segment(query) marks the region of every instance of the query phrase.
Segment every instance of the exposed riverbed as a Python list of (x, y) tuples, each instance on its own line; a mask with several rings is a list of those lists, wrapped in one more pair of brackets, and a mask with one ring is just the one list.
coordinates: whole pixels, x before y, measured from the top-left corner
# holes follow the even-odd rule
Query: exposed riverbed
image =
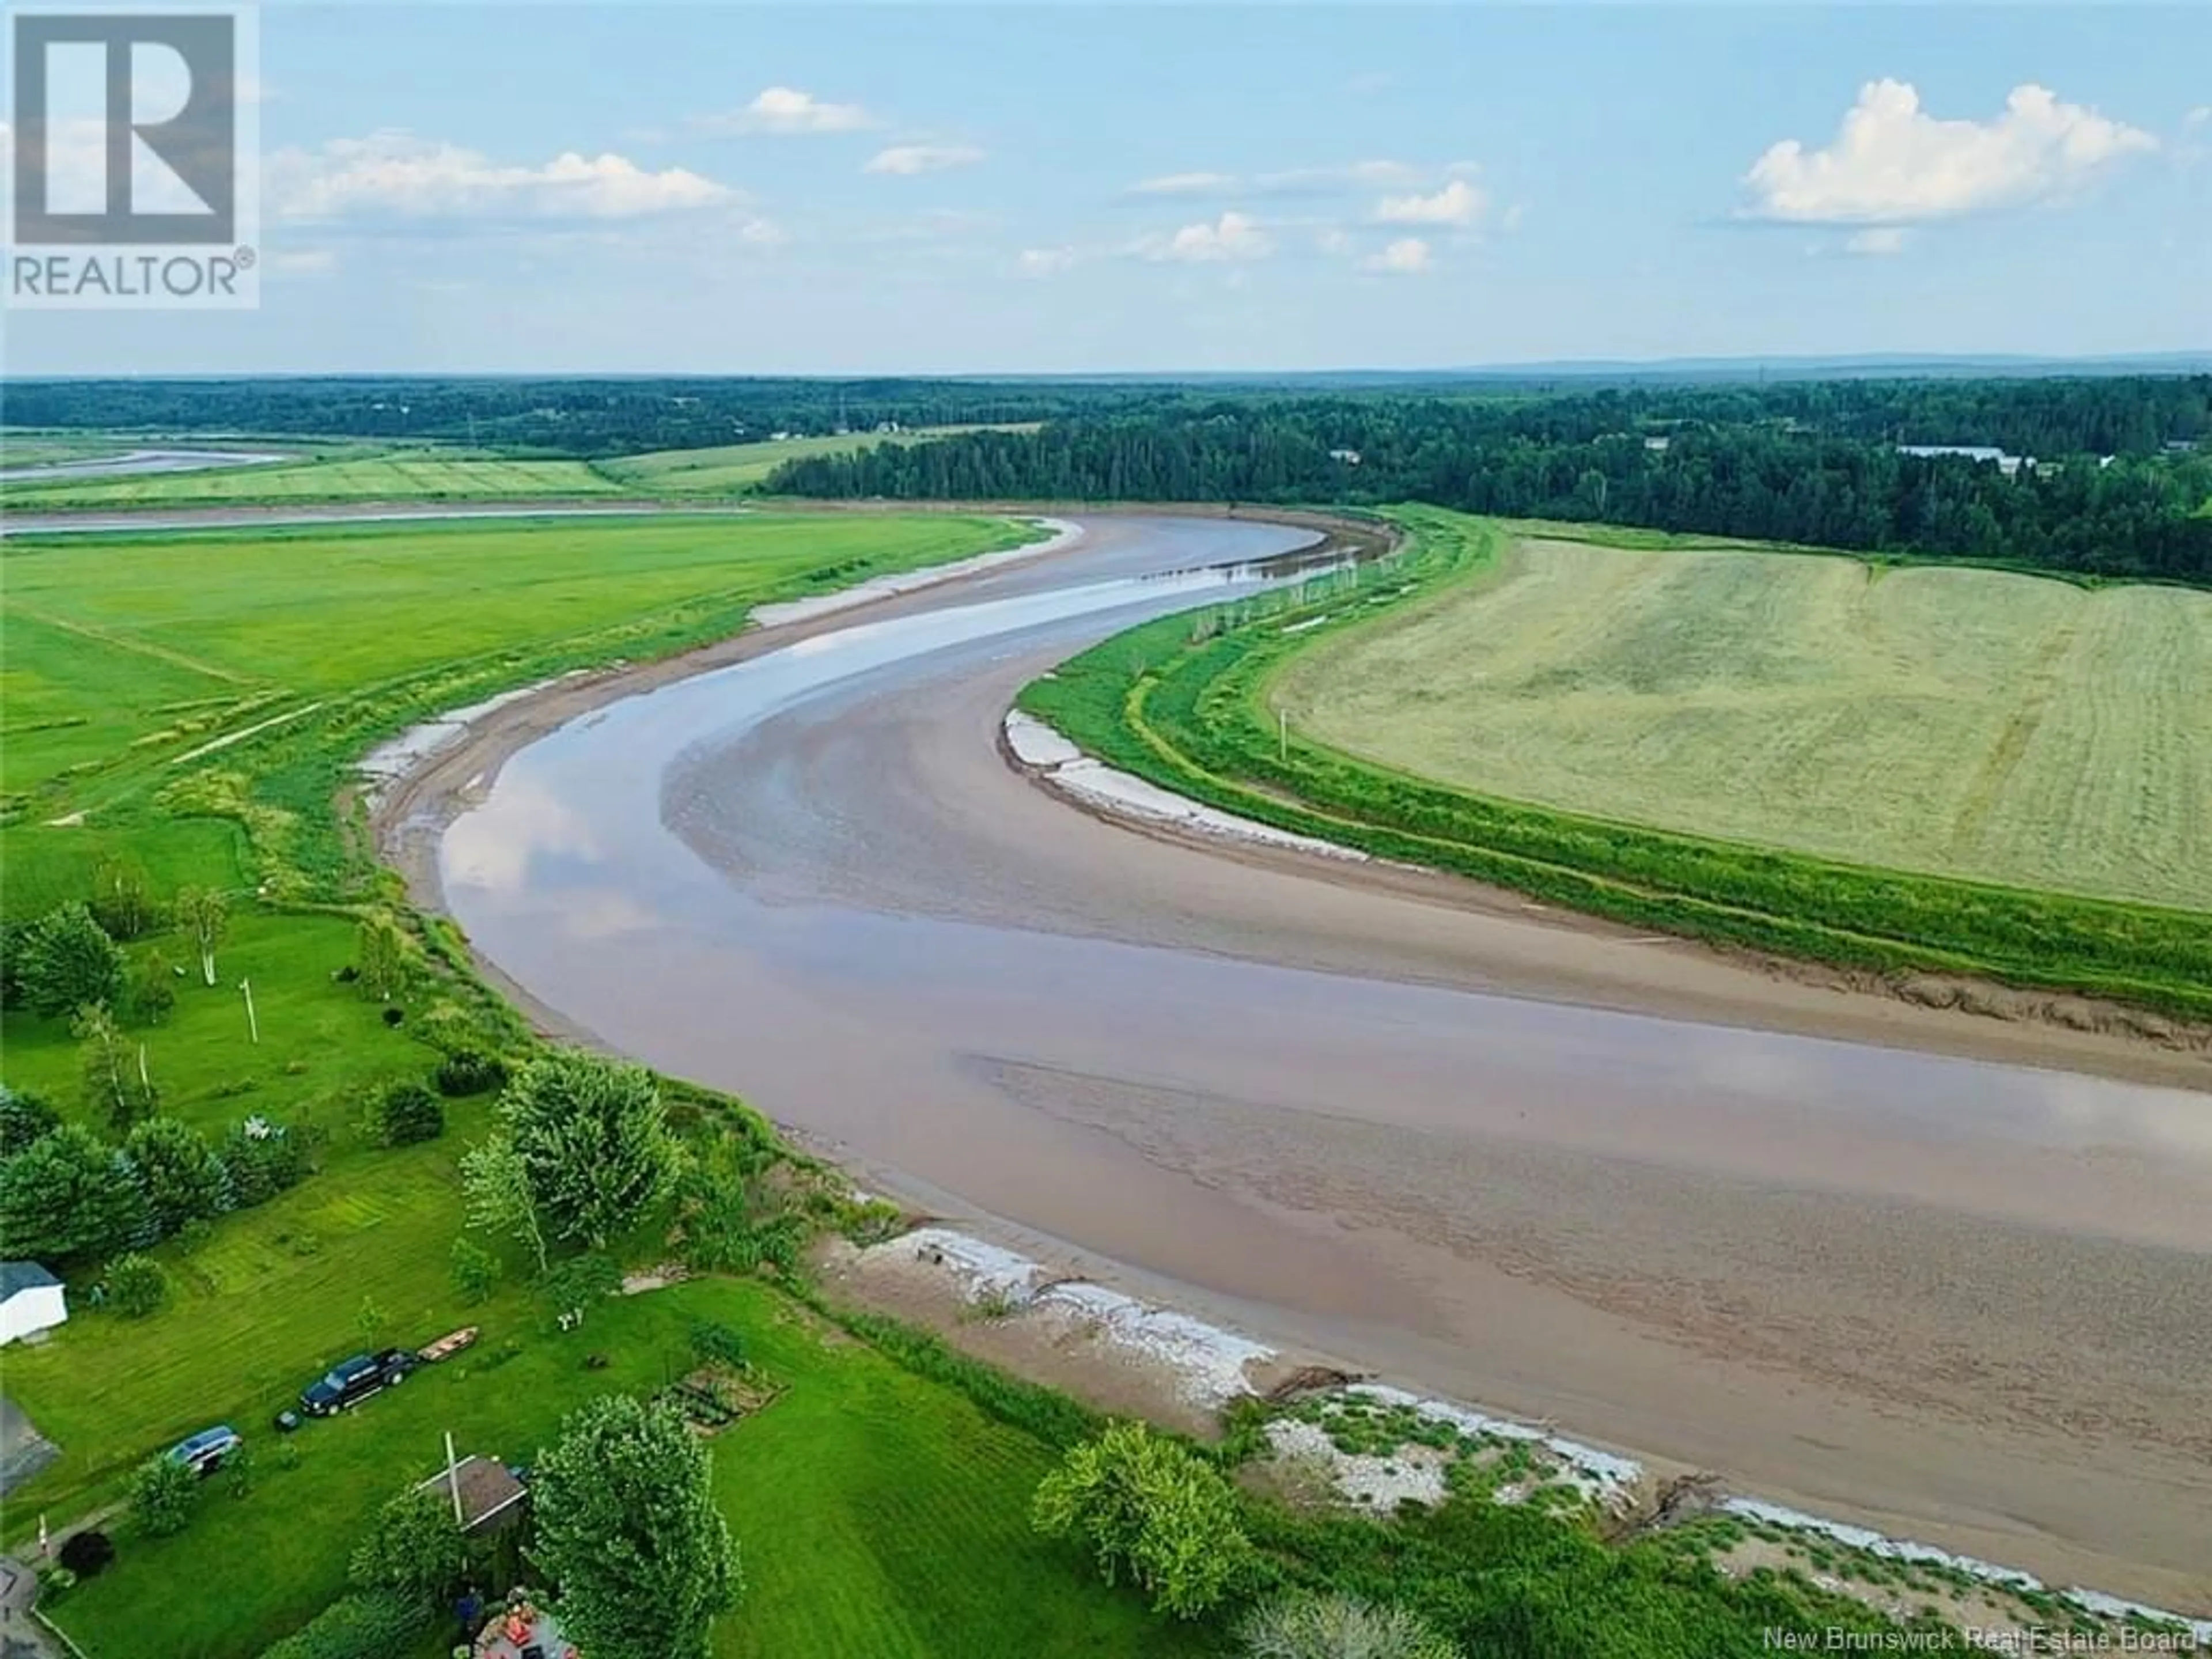
[(562, 1020), (665, 1068), (739, 1091), (908, 1196), (1048, 1259), (1113, 1264), (1119, 1282), (1267, 1338), (1340, 1355), (1425, 1389), (1557, 1421), (1595, 1441), (1704, 1467), (1792, 1505), (2193, 1612), (2212, 1612), (2212, 1120), (2201, 1059), (1824, 990), (1687, 945), (1576, 921), (1438, 878), (1262, 848), (1207, 852), (1090, 818), (1009, 769), (997, 748), (1006, 704), (1025, 678), (1143, 617), (1247, 590), (1311, 533), (1231, 520), (1096, 520), (1084, 545), (743, 642), (727, 666), (609, 702), (619, 686), (568, 687), (499, 711), (514, 723), (445, 752), (391, 803), (390, 836), (434, 864), (444, 901), (492, 968)]

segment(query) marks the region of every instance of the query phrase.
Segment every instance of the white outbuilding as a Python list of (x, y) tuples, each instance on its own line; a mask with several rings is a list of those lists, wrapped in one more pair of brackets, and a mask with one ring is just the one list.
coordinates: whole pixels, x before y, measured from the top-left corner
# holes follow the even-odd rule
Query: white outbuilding
[(39, 1263), (25, 1261), (0, 1261), (0, 1346), (61, 1325), (68, 1317), (64, 1289), (61, 1281)]

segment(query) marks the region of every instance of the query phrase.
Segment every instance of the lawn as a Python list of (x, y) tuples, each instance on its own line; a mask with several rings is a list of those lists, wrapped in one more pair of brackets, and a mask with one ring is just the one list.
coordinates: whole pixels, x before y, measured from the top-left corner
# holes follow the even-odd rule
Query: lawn
[[(1198, 1651), (1182, 1631), (1147, 1615), (1137, 1597), (1105, 1589), (1079, 1556), (1038, 1540), (1026, 1525), (1028, 1498), (1052, 1457), (1042, 1443), (986, 1417), (963, 1395), (915, 1376), (760, 1284), (707, 1279), (602, 1304), (579, 1331), (562, 1335), (515, 1290), (470, 1310), (419, 1289), (444, 1282), (426, 1259), (390, 1273), (394, 1334), (425, 1338), (465, 1317), (484, 1331), (477, 1346), (335, 1420), (311, 1423), (283, 1444), (264, 1425), (314, 1368), (220, 1352), (219, 1334), (161, 1343), (158, 1322), (190, 1318), (189, 1307), (160, 1316), (143, 1340), (149, 1350), (203, 1355), (157, 1379), (165, 1394), (198, 1396), (198, 1419), (227, 1416), (254, 1445), (257, 1484), (243, 1499), (212, 1485), (189, 1529), (166, 1541), (124, 1537), (118, 1565), (56, 1608), (62, 1626), (94, 1654), (139, 1652), (155, 1631), (165, 1657), (215, 1659), (251, 1655), (340, 1594), (352, 1534), (374, 1504), (441, 1466), (446, 1431), (463, 1451), (526, 1462), (568, 1408), (603, 1391), (649, 1391), (685, 1368), (688, 1322), (711, 1317), (743, 1332), (752, 1363), (786, 1390), (769, 1407), (709, 1442), (717, 1498), (739, 1543), (746, 1587), (739, 1608), (717, 1624), (717, 1655), (1170, 1654)], [(283, 1277), (287, 1301), (327, 1304), (302, 1316), (295, 1337), (343, 1351), (358, 1289), (317, 1285), (319, 1259), (296, 1269), (280, 1249), (266, 1251)], [(398, 1156), (414, 1180), (436, 1153)], [(116, 1328), (101, 1321), (82, 1336), (110, 1338)], [(586, 1353), (605, 1354), (605, 1370), (584, 1370)]]
[(305, 462), (218, 468), (101, 480), (55, 481), (19, 480), (7, 487), (8, 500), (21, 510), (70, 507), (138, 507), (204, 506), (232, 503), (572, 497), (620, 495), (621, 488), (582, 461), (462, 459), (425, 453), (398, 453), (366, 457), (339, 455)]
[(1856, 560), (1733, 552), (1630, 550), (1560, 540), (1519, 539), (1495, 576), (1400, 617), (1316, 643), (1273, 681), (1294, 729), (1351, 754), (1455, 786), (1579, 812), (1887, 867), (2170, 905), (2212, 909), (2212, 724), (2201, 718), (2212, 675), (2212, 593), (2142, 585), (2089, 590), (2057, 580), (1987, 570), (1870, 567)]
[(576, 639), (624, 631), (600, 656), (647, 654), (665, 629), (700, 637), (736, 629), (749, 605), (1010, 545), (1029, 533), (1002, 520), (945, 514), (900, 517), (750, 514), (658, 520), (356, 525), (336, 528), (13, 538), (5, 544), (0, 627), (5, 629), (3, 785), (10, 802), (36, 791), (41, 820), (110, 796), (118, 781), (169, 775), (179, 756), (264, 721), (448, 664), (478, 665), (486, 653), (538, 653)]
[(643, 494), (673, 495), (738, 494), (758, 485), (776, 466), (786, 461), (847, 453), (882, 442), (909, 443), (978, 430), (1029, 430), (1024, 426), (986, 427), (970, 425), (930, 428), (887, 434), (872, 433), (777, 440), (719, 447), (657, 452), (599, 463), (600, 471)]

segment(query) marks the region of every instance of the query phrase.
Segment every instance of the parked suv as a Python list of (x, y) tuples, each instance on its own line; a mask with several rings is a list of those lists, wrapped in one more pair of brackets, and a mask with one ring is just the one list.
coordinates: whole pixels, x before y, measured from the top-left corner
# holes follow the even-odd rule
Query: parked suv
[(301, 1393), (300, 1402), (302, 1411), (308, 1416), (328, 1416), (356, 1404), (398, 1382), (418, 1363), (415, 1355), (406, 1351), (393, 1349), (356, 1355), (341, 1361)]
[(172, 1462), (183, 1465), (203, 1477), (213, 1474), (242, 1443), (241, 1437), (228, 1425), (220, 1425), (193, 1434), (171, 1449), (167, 1455)]

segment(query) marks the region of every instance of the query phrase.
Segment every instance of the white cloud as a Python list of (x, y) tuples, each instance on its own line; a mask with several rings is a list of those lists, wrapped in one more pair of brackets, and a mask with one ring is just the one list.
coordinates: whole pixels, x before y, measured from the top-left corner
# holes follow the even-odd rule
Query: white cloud
[(1432, 194), (1387, 198), (1378, 204), (1374, 217), (1383, 223), (1440, 225), (1467, 227), (1475, 223), (1486, 203), (1482, 192), (1462, 179), (1455, 179)]
[(265, 164), (265, 198), (273, 217), (322, 222), (361, 216), (427, 219), (623, 219), (732, 204), (741, 199), (737, 191), (679, 167), (651, 172), (612, 152), (590, 157), (568, 151), (538, 167), (500, 164), (471, 149), (387, 130), (361, 139), (334, 139), (314, 149), (291, 148), (274, 152)]
[(1383, 249), (1362, 261), (1363, 268), (1370, 271), (1395, 275), (1423, 275), (1434, 268), (1431, 249), (1427, 242), (1419, 238), (1407, 237), (1392, 241)]
[(975, 164), (985, 159), (985, 152), (978, 147), (962, 144), (918, 144), (896, 145), (884, 149), (865, 164), (865, 173), (909, 176)]
[(1217, 221), (1187, 225), (1170, 235), (1145, 238), (1134, 248), (1142, 257), (1157, 261), (1200, 263), (1250, 260), (1265, 258), (1273, 251), (1273, 240), (1250, 216), (1232, 210), (1224, 212)]
[(326, 248), (310, 248), (279, 252), (269, 261), (272, 270), (278, 274), (311, 276), (326, 274), (336, 269), (338, 262), (334, 252)]
[(1352, 239), (1340, 227), (1329, 226), (1323, 228), (1316, 234), (1316, 244), (1319, 251), (1326, 254), (1339, 254), (1346, 251), (1352, 245)]
[(1023, 276), (1036, 277), (1048, 276), (1066, 270), (1074, 263), (1073, 250), (1062, 246), (1027, 248), (1019, 252), (1017, 267)]
[(1871, 228), (1856, 232), (1845, 240), (1844, 249), (1849, 253), (1863, 256), (1886, 256), (1902, 252), (1908, 234), (1903, 228), (1890, 226)]
[(1405, 162), (1389, 160), (1369, 160), (1334, 166), (1296, 169), (1263, 173), (1255, 181), (1261, 190), (1277, 192), (1319, 192), (1336, 190), (1407, 186), (1420, 179), (1422, 170)]
[(2184, 120), (2185, 126), (2191, 128), (2201, 127), (2212, 120), (2212, 105), (2198, 106), (2188, 112)]
[(1517, 231), (1523, 222), (1526, 212), (1525, 204), (1516, 203), (1508, 207), (1500, 220), (1500, 228), (1509, 234)]
[(1240, 182), (1233, 175), (1215, 172), (1187, 172), (1147, 179), (1130, 187), (1130, 193), (1159, 195), (1218, 193), (1235, 190)]
[(823, 101), (808, 92), (781, 86), (766, 88), (742, 109), (695, 118), (690, 125), (694, 131), (714, 135), (760, 135), (793, 136), (842, 133), (866, 130), (881, 125), (863, 106)]
[(2156, 149), (2157, 139), (2030, 83), (2014, 88), (2002, 113), (1985, 122), (1933, 118), (1923, 110), (1913, 86), (1887, 79), (1866, 84), (1827, 148), (1809, 150), (1796, 138), (1774, 143), (1746, 174), (1756, 216), (1799, 222), (1878, 224), (1936, 220), (2063, 197), (2130, 155)]

